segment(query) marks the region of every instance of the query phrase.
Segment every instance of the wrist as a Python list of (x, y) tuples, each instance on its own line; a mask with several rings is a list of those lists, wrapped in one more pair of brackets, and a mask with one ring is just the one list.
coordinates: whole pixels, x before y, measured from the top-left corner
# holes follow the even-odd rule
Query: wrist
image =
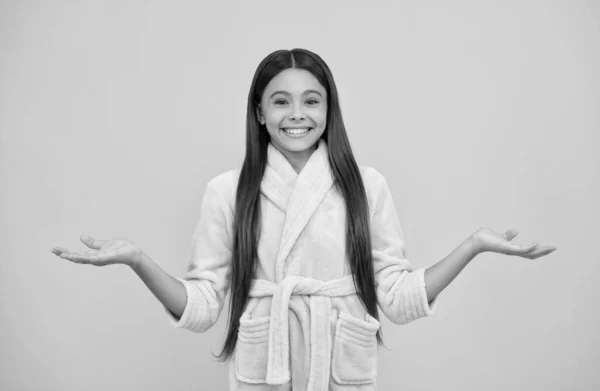
[(149, 261), (149, 257), (143, 252), (141, 251), (135, 255), (127, 264), (135, 271), (137, 271), (141, 266)]
[(474, 234), (470, 236), (463, 242), (463, 246), (471, 253), (472, 257), (475, 257), (477, 255), (486, 251), (480, 239), (478, 238), (477, 233), (474, 233)]

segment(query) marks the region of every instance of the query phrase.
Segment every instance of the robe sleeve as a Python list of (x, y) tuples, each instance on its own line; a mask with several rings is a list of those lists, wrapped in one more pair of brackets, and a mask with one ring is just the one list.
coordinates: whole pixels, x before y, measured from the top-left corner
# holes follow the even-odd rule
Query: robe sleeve
[(177, 318), (165, 307), (170, 323), (177, 328), (183, 328), (195, 332), (204, 332), (215, 324), (223, 308), (224, 300), (230, 285), (230, 266), (232, 254), (232, 238), (233, 210), (222, 195), (215, 189), (211, 182), (209, 182), (202, 201), (199, 221), (194, 233), (189, 264), (186, 273), (183, 278), (176, 278), (183, 283), (187, 293), (187, 300), (185, 309), (180, 319)]
[(374, 270), (378, 303), (381, 309), (388, 319), (396, 324), (405, 324), (422, 317), (434, 314), (436, 299), (428, 303), (424, 277), (425, 268), (413, 269), (405, 256), (405, 248), (404, 235), (392, 197), (385, 178), (378, 173), (377, 197), (375, 204), (375, 210), (371, 225)]

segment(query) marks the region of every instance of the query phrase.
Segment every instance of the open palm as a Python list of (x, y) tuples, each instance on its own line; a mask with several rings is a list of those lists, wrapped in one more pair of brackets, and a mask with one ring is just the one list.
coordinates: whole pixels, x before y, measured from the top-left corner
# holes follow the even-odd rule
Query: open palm
[(124, 264), (131, 265), (138, 261), (141, 256), (141, 250), (128, 240), (122, 238), (106, 240), (96, 240), (88, 236), (83, 235), (80, 239), (89, 249), (79, 253), (70, 251), (61, 247), (54, 247), (51, 252), (60, 257), (76, 263), (89, 264), (97, 266), (102, 266), (114, 264)]
[(517, 229), (511, 229), (503, 233), (498, 233), (488, 228), (481, 228), (474, 235), (479, 248), (480, 252), (487, 252), (485, 251), (500, 253), (508, 255), (515, 255), (531, 259), (535, 259), (549, 254), (557, 249), (554, 245), (541, 245), (538, 243), (534, 243), (526, 245), (522, 244), (516, 244), (511, 242), (518, 234)]

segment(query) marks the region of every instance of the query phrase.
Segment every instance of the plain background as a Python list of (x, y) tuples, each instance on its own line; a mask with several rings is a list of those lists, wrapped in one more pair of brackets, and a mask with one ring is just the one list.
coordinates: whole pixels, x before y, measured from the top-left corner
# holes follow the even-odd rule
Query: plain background
[(383, 319), (384, 339), (390, 350), (380, 350), (378, 385), (380, 390), (590, 390), (599, 388), (598, 239), (600, 167), (600, 5), (592, 1), (424, 2), (261, 2), (85, 1), (3, 1), (0, 6), (1, 210), (0, 230), (1, 390), (226, 390), (228, 368), (212, 359), (223, 343), (226, 315), (204, 335), (171, 328), (161, 305), (131, 270), (121, 265), (102, 268), (71, 263), (49, 253), (55, 245), (83, 251), (78, 235), (86, 233), (100, 239), (126, 236), (174, 276), (183, 276), (206, 182), (215, 175), (240, 166), (244, 152), (246, 96), (257, 64), (275, 49), (307, 48), (322, 56), (334, 74), (351, 143), (360, 164), (374, 167), (387, 176), (405, 233), (407, 256), (415, 267), (429, 266), (440, 260), (481, 226), (501, 231), (518, 228), (517, 243), (541, 242), (559, 247), (555, 253), (536, 260), (493, 254), (479, 255), (441, 295), (436, 315), (401, 327)]

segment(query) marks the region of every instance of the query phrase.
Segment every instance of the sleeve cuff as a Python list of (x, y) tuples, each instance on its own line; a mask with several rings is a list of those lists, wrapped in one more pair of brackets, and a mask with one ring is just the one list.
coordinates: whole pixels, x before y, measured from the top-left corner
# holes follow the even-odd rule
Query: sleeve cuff
[(400, 313), (399, 324), (406, 324), (422, 317), (426, 317), (434, 314), (437, 306), (437, 298), (428, 303), (426, 285), (424, 276), (425, 268), (421, 268), (406, 274), (402, 282), (401, 291), (401, 300), (403, 309)]
[(208, 304), (198, 288), (193, 281), (185, 280), (181, 278), (175, 278), (182, 282), (186, 290), (187, 296), (186, 305), (183, 314), (179, 319), (172, 314), (166, 307), (163, 307), (167, 314), (168, 320), (173, 327), (186, 329), (195, 332), (203, 332), (212, 326), (213, 323), (211, 313), (216, 314), (219, 308), (213, 308)]
[(425, 268), (421, 268), (414, 271), (415, 275), (417, 279), (418, 283), (419, 296), (421, 297), (421, 306), (425, 317), (435, 314), (437, 305), (437, 295), (433, 300), (429, 301), (428, 299), (425, 280)]

